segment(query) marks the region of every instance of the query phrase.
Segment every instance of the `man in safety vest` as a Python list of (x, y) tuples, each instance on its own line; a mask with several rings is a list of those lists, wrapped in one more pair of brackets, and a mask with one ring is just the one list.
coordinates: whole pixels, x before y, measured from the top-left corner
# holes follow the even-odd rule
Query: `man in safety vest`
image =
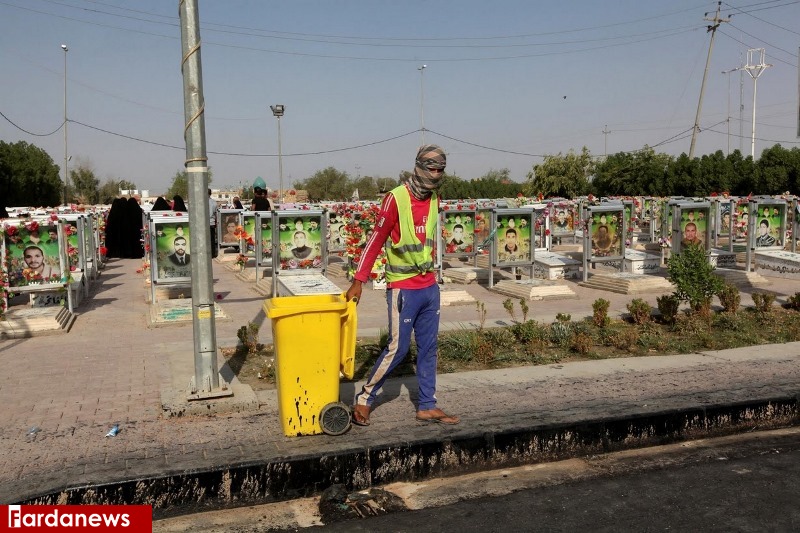
[(435, 191), (440, 186), (446, 164), (446, 154), (437, 145), (425, 145), (419, 149), (413, 174), (408, 180), (388, 193), (383, 200), (378, 220), (370, 237), (366, 243), (352, 284), (346, 294), (347, 300), (358, 300), (362, 293), (362, 284), (369, 279), (371, 269), (382, 247), (386, 246), (387, 256), (386, 270), (389, 323), (388, 345), (381, 353), (367, 377), (367, 382), (356, 396), (353, 411), (353, 423), (363, 426), (369, 425), (371, 407), (386, 379), (408, 354), (413, 330), (418, 349), (417, 362), (417, 375), (419, 395), (416, 417), (417, 421), (457, 424), (460, 418), (446, 414), (436, 404), (437, 341), (439, 325), (440, 297), (432, 254), (438, 215), (438, 196)]

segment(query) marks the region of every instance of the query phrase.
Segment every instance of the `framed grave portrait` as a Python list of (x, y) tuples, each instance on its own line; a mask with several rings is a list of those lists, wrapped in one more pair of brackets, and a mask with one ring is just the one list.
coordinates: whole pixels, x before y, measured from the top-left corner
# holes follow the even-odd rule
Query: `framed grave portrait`
[(244, 234), (240, 236), (240, 254), (250, 257), (255, 257), (256, 237), (256, 217), (255, 212), (241, 212), (242, 226)]
[(786, 214), (787, 210), (785, 201), (775, 202), (755, 201), (752, 212), (757, 215), (753, 221), (755, 227), (754, 232), (754, 239), (753, 243), (755, 248), (782, 248), (784, 244), (784, 237), (786, 230)]
[(272, 217), (273, 261), (273, 268), (282, 271), (298, 271), (323, 268), (323, 256), (327, 251), (327, 242), (326, 235), (327, 225), (322, 211), (285, 211), (277, 213)]
[(483, 248), (491, 246), (492, 222), (492, 214), (491, 210), (478, 210), (475, 215), (474, 234), (473, 238), (477, 252), (478, 251)]
[(620, 204), (616, 206), (591, 207), (588, 212), (588, 235), (590, 246), (590, 258), (619, 258), (623, 256), (624, 233), (625, 228), (624, 218), (625, 214), (623, 206)]
[[(57, 223), (50, 220), (45, 227), (39, 221), (33, 220), (19, 221), (9, 220), (3, 223), (4, 254), (5, 262), (8, 273), (9, 287), (20, 287), (34, 284), (61, 283), (63, 271), (67, 268), (65, 258), (59, 245), (59, 238), (63, 238), (63, 222)], [(45, 230), (50, 228), (56, 223), (56, 237), (54, 241)]]
[(672, 248), (674, 253), (680, 253), (681, 249), (694, 245), (701, 246), (706, 249), (710, 248), (711, 231), (710, 220), (711, 207), (709, 202), (687, 202), (677, 202), (672, 205), (672, 218), (673, 222), (672, 235)]
[(191, 252), (189, 234), (190, 234), (188, 216), (180, 217), (159, 217), (151, 220), (151, 269), (157, 281), (182, 282), (189, 282), (191, 278)]
[(259, 267), (272, 267), (272, 256), (273, 244), (272, 235), (273, 229), (272, 220), (272, 216), (270, 212), (261, 211), (257, 212), (256, 219), (257, 235), (256, 246), (257, 262)]
[(553, 205), (550, 217), (550, 228), (552, 237), (561, 237), (574, 235), (574, 229), (575, 212), (573, 204), (561, 203)]
[(715, 213), (715, 219), (716, 235), (719, 237), (730, 237), (733, 224), (732, 210), (733, 204), (729, 201), (723, 200), (718, 203)]
[(530, 266), (533, 261), (533, 234), (532, 230), (534, 212), (529, 209), (496, 209), (492, 211), (493, 219), (492, 228), (496, 228), (493, 249), (493, 266)]
[(440, 224), (441, 228), (440, 239), (440, 247), (444, 257), (463, 256), (471, 256), (475, 255), (475, 219), (477, 212), (473, 210), (449, 210), (440, 212)]
[(346, 251), (346, 241), (347, 235), (344, 220), (339, 214), (333, 211), (328, 211), (327, 214), (328, 221), (327, 242), (327, 249), (329, 253), (336, 253)]
[(237, 228), (241, 226), (241, 210), (235, 209), (222, 209), (217, 212), (217, 224), (218, 240), (217, 240), (219, 247), (225, 247), (240, 246), (240, 239), (237, 233)]
[(745, 201), (743, 202), (736, 202), (734, 216), (735, 214), (734, 231), (734, 240), (739, 242), (747, 240), (749, 220), (749, 204)]
[[(547, 214), (549, 210), (545, 204), (534, 204), (529, 207), (533, 208), (532, 218), (533, 222), (532, 237), (532, 243), (534, 251), (547, 251), (550, 247), (551, 237), (550, 218)], [(521, 222), (524, 228), (527, 224), (527, 222), (524, 218)]]

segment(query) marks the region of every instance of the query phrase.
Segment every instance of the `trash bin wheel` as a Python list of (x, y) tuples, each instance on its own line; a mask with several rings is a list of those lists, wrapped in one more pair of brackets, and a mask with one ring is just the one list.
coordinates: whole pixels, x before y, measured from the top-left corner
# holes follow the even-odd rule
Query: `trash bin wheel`
[(343, 434), (351, 427), (351, 414), (349, 408), (344, 404), (340, 402), (334, 402), (326, 405), (322, 410), (320, 414), (320, 422), (322, 430), (329, 435), (335, 436)]

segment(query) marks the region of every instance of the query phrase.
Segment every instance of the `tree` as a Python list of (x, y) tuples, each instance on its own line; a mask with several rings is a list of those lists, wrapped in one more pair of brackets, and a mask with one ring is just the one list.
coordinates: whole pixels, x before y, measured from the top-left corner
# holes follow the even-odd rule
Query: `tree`
[[(188, 200), (189, 194), (189, 178), (187, 170), (177, 171), (175, 175), (173, 176), (171, 185), (166, 193), (166, 197), (171, 200), (174, 196), (179, 195), (185, 200)], [(212, 173), (209, 167), (208, 174), (208, 183), (212, 183)], [(199, 180), (199, 174), (194, 177)]]
[(310, 199), (317, 201), (328, 200), (335, 200), (342, 201), (349, 200), (354, 188), (347, 173), (336, 169), (333, 167), (328, 167), (317, 172), (309, 178), (294, 183), (294, 188), (306, 190)]
[(358, 190), (360, 199), (362, 200), (375, 199), (379, 197), (379, 192), (378, 187), (374, 179), (369, 176), (364, 176), (353, 181), (353, 191)]
[(589, 187), (588, 177), (594, 174), (595, 163), (588, 148), (584, 146), (578, 155), (572, 149), (564, 156), (560, 152), (556, 155), (546, 155), (542, 164), (534, 165), (533, 170), (527, 176), (527, 180), (523, 187), (525, 194), (531, 197), (540, 194), (546, 197), (553, 196), (571, 198), (582, 195)]
[(120, 190), (130, 190), (137, 189), (136, 184), (130, 181), (121, 179), (109, 179), (101, 185), (98, 191), (98, 202), (104, 204), (111, 204), (116, 197), (117, 199)]
[(609, 156), (603, 161), (597, 164), (595, 170), (595, 177), (591, 184), (591, 189), (599, 196), (626, 195), (646, 195), (659, 196), (664, 185), (666, 170), (673, 160), (671, 156), (657, 153), (650, 147), (646, 146), (641, 150), (630, 153), (622, 152)]
[(0, 140), (0, 199), (8, 206), (56, 206), (61, 204), (63, 185), (59, 176), (60, 169), (46, 152), (40, 148), (22, 141), (10, 144)]
[(72, 201), (83, 204), (94, 204), (99, 202), (99, 180), (88, 164), (79, 164), (77, 167), (70, 170), (70, 180), (72, 184), (70, 192)]

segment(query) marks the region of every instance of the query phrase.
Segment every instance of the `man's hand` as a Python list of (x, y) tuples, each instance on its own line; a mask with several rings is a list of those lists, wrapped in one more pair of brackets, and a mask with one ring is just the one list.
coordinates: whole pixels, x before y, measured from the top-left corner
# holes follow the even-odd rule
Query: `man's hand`
[(354, 280), (349, 288), (346, 293), (346, 301), (355, 300), (357, 303), (360, 299), (362, 294), (362, 282), (358, 280)]

